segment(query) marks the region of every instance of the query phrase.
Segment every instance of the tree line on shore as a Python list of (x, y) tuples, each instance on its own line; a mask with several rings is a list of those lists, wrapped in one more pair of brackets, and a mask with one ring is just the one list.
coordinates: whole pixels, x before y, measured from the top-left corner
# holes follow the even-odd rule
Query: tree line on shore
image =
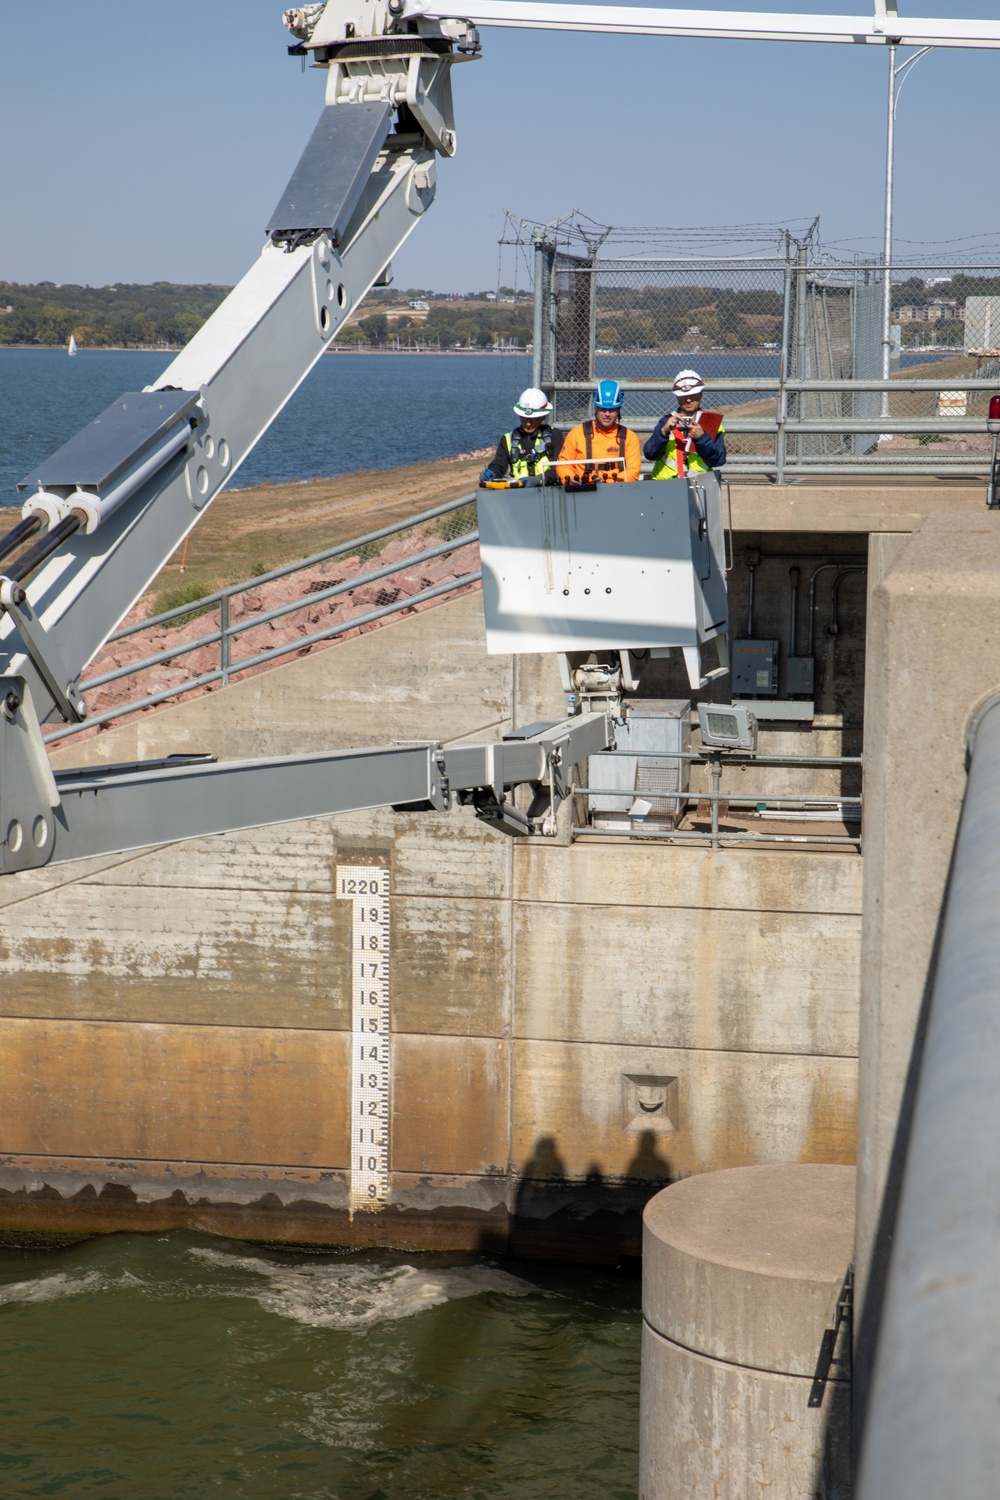
[[(48, 283), (24, 284), (0, 281), (0, 345), (61, 345), (73, 336), (81, 347), (181, 346), (190, 340), (231, 289), (218, 284), (121, 284), (99, 288)], [(701, 285), (618, 287), (601, 285), (598, 290), (597, 343), (610, 349), (649, 348), (677, 343), (690, 336), (720, 347), (758, 347), (779, 340), (783, 306), (780, 292), (763, 289), (739, 290)], [(485, 293), (447, 297), (427, 292), (418, 294), (429, 304), (416, 315), (402, 299), (415, 297), (415, 292), (374, 291), (366, 301), (374, 309), (341, 330), (336, 341), (342, 347), (386, 348), (398, 343), (431, 348), (525, 346), (533, 339), (531, 302), (484, 302)], [(580, 287), (561, 297), (559, 308), (560, 342), (566, 347), (589, 334), (589, 288), (582, 277)], [(958, 275), (948, 287), (949, 296), (963, 300), (966, 293), (1000, 294), (1000, 280)], [(931, 295), (915, 278), (892, 288), (894, 305)], [(958, 325), (937, 332), (962, 334)]]
[(122, 284), (100, 288), (44, 282), (30, 285), (0, 281), (0, 345), (13, 346), (66, 344), (72, 335), (80, 346), (130, 348), (153, 345), (182, 345), (188, 342), (231, 289), (223, 285)]

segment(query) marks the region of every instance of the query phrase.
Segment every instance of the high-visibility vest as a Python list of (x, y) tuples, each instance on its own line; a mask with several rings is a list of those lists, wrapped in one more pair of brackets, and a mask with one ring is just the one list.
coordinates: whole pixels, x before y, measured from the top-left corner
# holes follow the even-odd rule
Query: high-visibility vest
[(526, 446), (527, 435), (520, 429), (506, 433), (504, 439), (510, 460), (510, 474), (512, 479), (524, 479), (547, 471), (551, 466), (551, 450), (552, 428), (544, 424), (536, 432), (530, 446)]
[[(693, 440), (684, 438), (683, 434), (672, 428), (663, 454), (654, 463), (651, 473), (651, 479), (670, 479), (688, 474), (709, 472), (711, 467), (699, 455)], [(721, 413), (700, 410), (693, 420), (703, 427), (707, 435), (713, 438), (725, 432)]]
[[(624, 471), (621, 466), (607, 461), (593, 461), (593, 439), (595, 423), (591, 420), (582, 424), (585, 443), (586, 463), (585, 478), (592, 478), (610, 482), (621, 482), (624, 478)], [(619, 421), (617, 428), (618, 451), (617, 458), (624, 459), (626, 430)]]

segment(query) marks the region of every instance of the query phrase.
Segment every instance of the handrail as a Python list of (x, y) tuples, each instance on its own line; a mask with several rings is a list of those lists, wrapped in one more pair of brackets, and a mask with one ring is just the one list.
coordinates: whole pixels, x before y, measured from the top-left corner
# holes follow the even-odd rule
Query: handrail
[[(705, 391), (756, 391), (774, 394), (783, 388), (790, 392), (939, 392), (944, 390), (996, 392), (999, 383), (997, 379), (971, 378), (943, 376), (937, 379), (900, 377), (888, 380), (876, 379), (787, 379), (783, 382), (779, 376), (741, 377), (705, 376), (704, 384)], [(618, 382), (624, 392), (673, 391), (673, 385), (669, 378), (630, 379), (626, 376)], [(593, 381), (556, 380), (551, 383), (554, 390), (592, 393)]]
[(1000, 921), (1000, 697), (983, 709), (971, 739), (969, 776), (943, 911), (940, 943), (879, 1333), (872, 1389), (867, 1411), (856, 1500), (938, 1500), (942, 1496), (992, 1498), (1000, 1481), (1000, 1210)]
[[(166, 662), (204, 647), (233, 637), (302, 609), (306, 603), (314, 605), (389, 577), (420, 562), (424, 562), (471, 544), (478, 539), (478, 532), (471, 532), (447, 542), (318, 591), (295, 599), (268, 611), (255, 613), (240, 621), (215, 630), (192, 641), (185, 641), (158, 653), (86, 681), (83, 685), (90, 690)], [(233, 593), (224, 593), (219, 597), (226, 599), (247, 588), (247, 584), (233, 585)], [(204, 608), (203, 600), (199, 600), (184, 607), (182, 613), (190, 614), (193, 608)], [(300, 639), (281, 648), (275, 648), (279, 653), (300, 648)], [(230, 671), (238, 671), (245, 663), (241, 661), (230, 664)], [(147, 628), (165, 618), (160, 616), (146, 622)], [(255, 579), (250, 587), (257, 585), (261, 580)]]
[(471, 572), (341, 622), (322, 631), (298, 637), (250, 657), (232, 661), (231, 641), (242, 633), (302, 609), (390, 577), (413, 566), (473, 544), (479, 533), (472, 531), (277, 606), (230, 624), (230, 602), (241, 594), (418, 527), (475, 502), (475, 494), (463, 496), (343, 543), (119, 629), (109, 639), (108, 644), (154, 629), (218, 606), (220, 611), (220, 626), (195, 638), (178, 642), (163, 650), (81, 682), (81, 692), (89, 692), (213, 645), (219, 645), (220, 667), (88, 717), (80, 723), (60, 727), (44, 735), (45, 743), (52, 743), (136, 711), (154, 707), (183, 694), (221, 682), (224, 686), (232, 675), (273, 662), (344, 633), (481, 580), (481, 571)]
[(193, 608), (201, 610), (212, 606), (227, 597), (231, 598), (238, 594), (355, 551), (362, 547), (425, 523), (476, 501), (476, 494), (472, 493), (460, 498), (320, 552), (241, 582), (118, 630), (109, 637), (108, 644), (183, 616), (190, 615)]

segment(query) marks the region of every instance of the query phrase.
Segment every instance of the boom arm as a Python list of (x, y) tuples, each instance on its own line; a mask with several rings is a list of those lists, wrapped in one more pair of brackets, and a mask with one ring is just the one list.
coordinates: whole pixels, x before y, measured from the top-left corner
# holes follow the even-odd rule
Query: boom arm
[[(555, 834), (557, 809), (570, 794), (573, 765), (612, 744), (612, 722), (603, 714), (579, 715), (564, 722), (537, 724), (490, 745), (399, 745), (246, 761), (214, 762), (209, 756), (173, 757), (157, 762), (83, 768), (53, 774), (25, 703), (17, 701), (18, 681), (12, 678), (0, 710), (0, 805), (5, 833), (0, 849), (0, 872), (4, 873), (246, 828), (387, 805), (402, 811), (448, 810), (454, 801), (474, 806), (478, 818), (511, 835)], [(507, 794), (526, 785), (533, 796), (525, 812), (516, 807)]]
[[(77, 690), (80, 673), (233, 474), (394, 256), (435, 196), (436, 156), (455, 153), (449, 70), (455, 62), (476, 56), (479, 38), (464, 22), (419, 21), (401, 35), (363, 34), (360, 20), (346, 23), (353, 38), (316, 60), (328, 70), (327, 100), (322, 116), (268, 226), (269, 238), (257, 262), (152, 388), (125, 396), (24, 480), (24, 526), (45, 531), (0, 579), (0, 674), (22, 679), (38, 720), (84, 717)], [(22, 526), (0, 543), (0, 560), (24, 541)], [(369, 19), (378, 13), (394, 25), (386, 5), (365, 0)]]

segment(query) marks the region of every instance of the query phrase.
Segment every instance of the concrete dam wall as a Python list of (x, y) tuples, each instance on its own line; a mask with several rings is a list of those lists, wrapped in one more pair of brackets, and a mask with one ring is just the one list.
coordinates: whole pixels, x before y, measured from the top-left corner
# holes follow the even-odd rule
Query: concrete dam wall
[[(196, 841), (13, 877), (0, 885), (0, 1046), (5, 1084), (0, 1105), (0, 1228), (75, 1231), (191, 1226), (237, 1236), (302, 1242), (484, 1248), (530, 1255), (609, 1259), (639, 1251), (641, 1205), (665, 1182), (708, 1169), (780, 1162), (852, 1162), (854, 1155), (861, 861), (857, 854), (776, 848), (728, 850), (582, 839), (569, 846), (504, 839), (461, 810), (442, 815), (373, 811)], [(479, 595), (469, 595), (174, 708), (149, 715), (57, 753), (56, 764), (109, 763), (204, 749), (226, 759), (410, 740), (480, 740), (565, 710), (554, 658), (486, 657)], [(392, 1061), (389, 1208), (348, 1215), (352, 906), (335, 895), (335, 869), (344, 863), (388, 865), (391, 882)]]

